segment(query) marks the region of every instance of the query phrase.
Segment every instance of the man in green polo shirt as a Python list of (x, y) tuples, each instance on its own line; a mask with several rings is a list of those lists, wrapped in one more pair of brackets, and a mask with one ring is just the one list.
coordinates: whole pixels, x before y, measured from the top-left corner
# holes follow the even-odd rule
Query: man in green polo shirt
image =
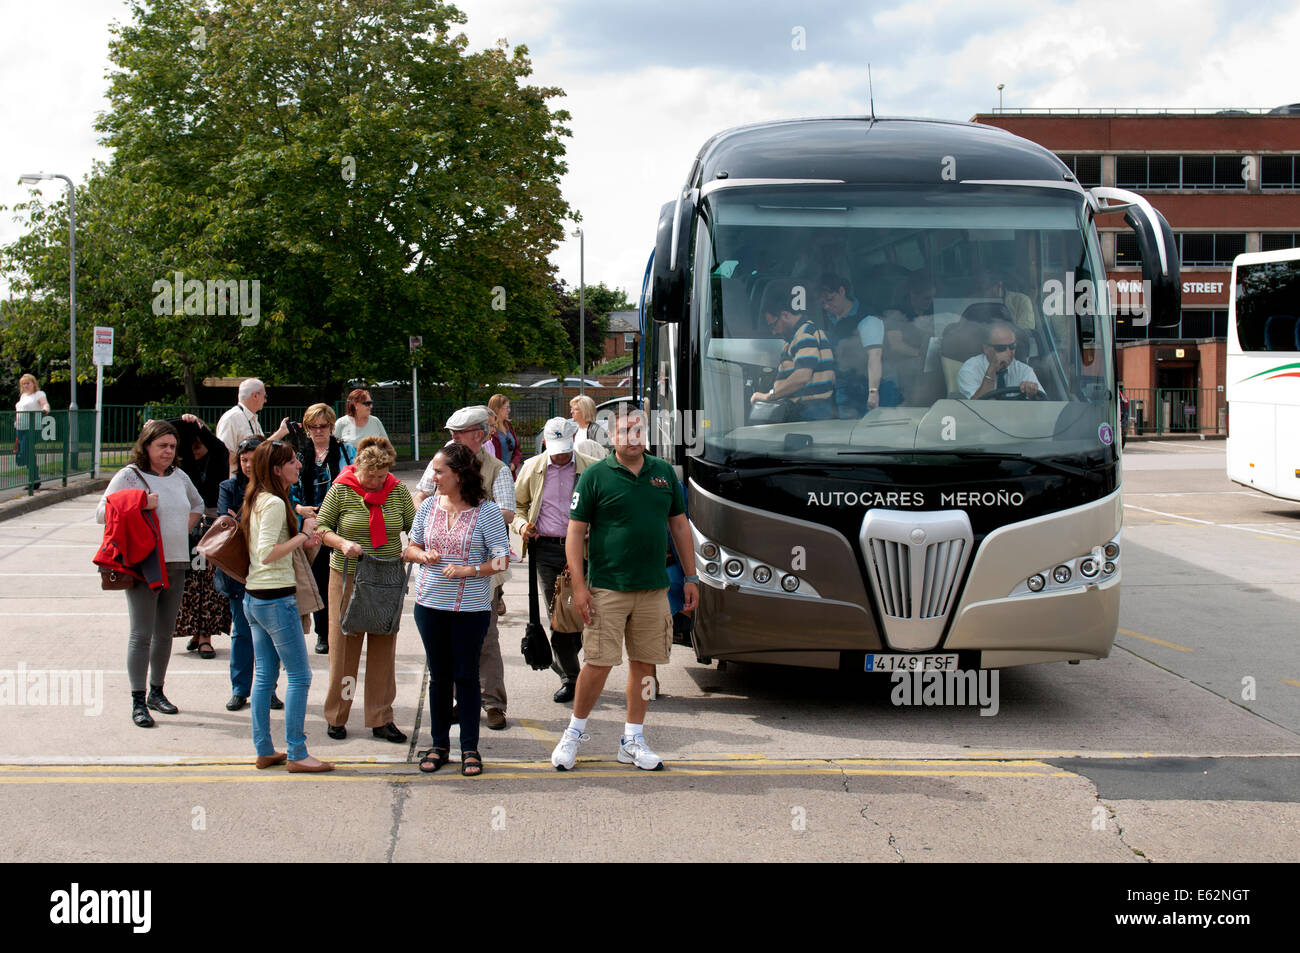
[[(680, 486), (672, 467), (664, 460), (645, 453), (646, 417), (641, 410), (632, 410), (618, 418), (613, 432), (614, 454), (586, 468), (573, 492), (566, 543), (566, 556), (573, 582), (573, 602), (585, 621), (583, 636), (584, 662), (576, 684), (573, 717), (553, 752), (552, 763), (559, 771), (573, 768), (580, 745), (589, 739), (585, 725), (612, 668), (621, 663), (623, 645), (627, 651), (629, 672), (626, 690), (627, 718), (617, 759), (649, 771), (661, 768), (663, 763), (644, 741), (643, 724), (657, 665), (669, 662), (673, 630), (665, 559), (670, 531), (685, 574), (685, 610), (693, 610), (698, 603), (698, 580), (694, 573), (694, 551)], [(584, 572), (583, 552), (590, 527), (590, 580)]]

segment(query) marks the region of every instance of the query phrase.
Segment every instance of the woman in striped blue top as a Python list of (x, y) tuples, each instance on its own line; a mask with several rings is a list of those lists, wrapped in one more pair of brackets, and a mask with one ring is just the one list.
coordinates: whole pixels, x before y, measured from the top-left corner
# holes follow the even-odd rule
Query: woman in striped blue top
[(415, 620), (426, 651), (430, 674), (430, 719), (433, 747), (421, 755), (420, 771), (435, 772), (449, 760), (453, 683), (458, 700), (462, 775), (476, 776), (482, 773), (482, 760), (477, 749), (480, 705), (479, 658), (491, 616), (490, 577), (508, 567), (509, 536), (498, 504), (484, 497), (479, 461), (466, 446), (453, 442), (437, 453), (431, 466), (438, 492), (423, 501), (414, 519), (404, 559), (421, 564), (416, 589)]

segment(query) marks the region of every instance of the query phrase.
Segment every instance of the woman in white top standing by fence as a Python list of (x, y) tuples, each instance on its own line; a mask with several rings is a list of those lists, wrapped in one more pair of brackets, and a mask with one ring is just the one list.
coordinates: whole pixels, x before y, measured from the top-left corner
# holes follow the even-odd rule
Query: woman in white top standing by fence
[(51, 408), (44, 392), (40, 390), (36, 378), (28, 372), (19, 378), (20, 396), (16, 403), (15, 434), (14, 452), (17, 466), (27, 465), (29, 482), (34, 490), (40, 489), (39, 468), (36, 456), (36, 444), (40, 434), (40, 412), (50, 412)]
[(492, 613), (490, 577), (508, 567), (509, 537), (500, 508), (484, 496), (479, 462), (468, 447), (455, 442), (438, 451), (431, 465), (438, 492), (423, 501), (416, 514), (404, 559), (421, 564), (414, 615), (426, 652), (430, 673), (430, 724), (433, 747), (422, 754), (418, 768), (426, 773), (438, 770), (449, 758), (453, 683), (458, 703), (463, 776), (478, 776), (483, 770), (478, 744), (480, 700), (479, 657)]

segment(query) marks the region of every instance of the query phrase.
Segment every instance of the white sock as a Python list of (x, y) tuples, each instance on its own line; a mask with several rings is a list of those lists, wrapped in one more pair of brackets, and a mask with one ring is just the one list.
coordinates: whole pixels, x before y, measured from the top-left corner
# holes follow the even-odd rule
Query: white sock
[(575, 716), (571, 716), (570, 723), (568, 727), (580, 734), (585, 732), (587, 722), (587, 718), (579, 718)]
[(630, 740), (643, 733), (643, 724), (625, 723), (624, 734), (625, 739)]

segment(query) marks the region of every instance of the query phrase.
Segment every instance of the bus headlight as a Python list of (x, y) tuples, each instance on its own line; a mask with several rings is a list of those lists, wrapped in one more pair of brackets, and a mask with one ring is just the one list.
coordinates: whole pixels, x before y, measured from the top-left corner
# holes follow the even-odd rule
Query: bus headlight
[(1079, 571), (1084, 577), (1091, 578), (1097, 575), (1099, 571), (1099, 566), (1097, 560), (1092, 557), (1086, 557), (1079, 562)]
[(715, 562), (709, 562), (705, 564), (704, 569), (705, 573), (712, 576), (716, 576), (719, 571), (719, 565)]
[(1063, 565), (1059, 565), (1053, 570), (1052, 574), (1054, 581), (1059, 584), (1065, 584), (1069, 582), (1072, 576), (1071, 569), (1067, 566)]
[(1114, 563), (1110, 561), (1106, 561), (1103, 566), (1103, 572), (1108, 575), (1114, 573), (1116, 567)]
[(792, 575), (788, 574), (781, 578), (781, 586), (784, 591), (789, 592), (794, 592), (799, 588), (800, 582), (798, 578)]
[(1112, 561), (1118, 557), (1120, 550), (1120, 548), (1118, 544), (1112, 541), (1105, 544), (1103, 548), (1103, 553), (1106, 559)]
[(754, 581), (760, 584), (765, 584), (769, 582), (772, 574), (770, 568), (765, 566), (759, 566), (754, 568), (752, 574)]
[(1027, 583), (1028, 588), (1033, 592), (1039, 592), (1045, 587), (1045, 578), (1040, 574), (1036, 574), (1028, 578)]
[(744, 571), (744, 564), (740, 559), (732, 558), (727, 560), (724, 566), (724, 570), (727, 576), (734, 578), (741, 576)]
[(719, 554), (719, 550), (717, 544), (707, 540), (700, 548), (701, 555), (707, 560), (716, 560)]

